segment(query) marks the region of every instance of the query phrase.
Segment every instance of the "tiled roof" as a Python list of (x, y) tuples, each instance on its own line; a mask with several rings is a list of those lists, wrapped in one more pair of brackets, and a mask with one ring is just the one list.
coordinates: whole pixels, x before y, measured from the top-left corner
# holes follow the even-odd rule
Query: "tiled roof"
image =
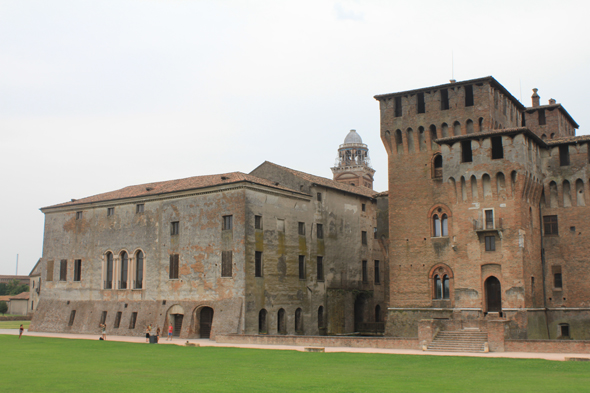
[(389, 191), (385, 191), (377, 193), (374, 197), (376, 198), (381, 197), (388, 197), (389, 195)]
[(42, 208), (46, 209), (109, 201), (141, 197), (150, 197), (163, 194), (230, 184), (244, 182), (249, 182), (303, 195), (308, 195), (298, 191), (282, 186), (267, 180), (256, 177), (252, 175), (239, 172), (233, 172), (222, 174), (199, 176), (182, 179), (143, 184), (125, 187), (119, 190), (113, 191)]
[(275, 164), (266, 160), (262, 165), (266, 164), (274, 166), (290, 173), (302, 179), (324, 187), (336, 189), (346, 192), (364, 196), (370, 198), (374, 198), (377, 192), (368, 188), (360, 186), (353, 186), (346, 184), (340, 183), (330, 179), (313, 175)]
[(8, 296), (0, 296), (0, 301), (2, 301), (9, 302), (11, 297), (12, 296), (6, 295)]
[(496, 129), (470, 134), (454, 136), (436, 139), (435, 142), (441, 144), (451, 144), (457, 141), (464, 140), (472, 139), (476, 139), (484, 137), (488, 137), (498, 135), (507, 135), (521, 133), (526, 133), (530, 137), (536, 140), (541, 146), (545, 147), (545, 141), (531, 131), (525, 127), (520, 127), (516, 128)]
[(549, 146), (562, 144), (568, 144), (584, 142), (590, 141), (590, 135), (582, 135), (580, 136), (574, 136), (557, 138), (545, 140), (545, 141)]
[(10, 300), (28, 300), (29, 298), (30, 292), (23, 292), (19, 294), (14, 296), (10, 296)]

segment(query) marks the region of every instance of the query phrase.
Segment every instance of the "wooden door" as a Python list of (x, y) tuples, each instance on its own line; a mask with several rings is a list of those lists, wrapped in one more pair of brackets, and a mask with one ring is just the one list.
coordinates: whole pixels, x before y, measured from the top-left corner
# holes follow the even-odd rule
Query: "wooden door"
[(501, 286), (499, 281), (496, 277), (492, 276), (486, 280), (485, 285), (487, 304), (487, 312), (501, 312), (502, 308), (501, 301)]
[(214, 313), (212, 308), (208, 307), (201, 308), (199, 320), (200, 322), (200, 338), (210, 338), (211, 328), (212, 327), (213, 315)]

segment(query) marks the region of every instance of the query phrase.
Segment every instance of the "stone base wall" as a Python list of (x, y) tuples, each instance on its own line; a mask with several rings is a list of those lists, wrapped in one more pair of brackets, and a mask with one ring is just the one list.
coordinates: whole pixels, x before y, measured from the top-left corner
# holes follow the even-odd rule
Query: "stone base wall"
[[(151, 323), (154, 333), (158, 326), (162, 331), (161, 336), (167, 335), (167, 327), (170, 320), (168, 314), (174, 306), (174, 313), (181, 309), (184, 314), (179, 338), (200, 338), (200, 331), (199, 311), (204, 307), (211, 307), (214, 311), (213, 320), (211, 328), (211, 339), (217, 334), (243, 333), (242, 301), (238, 299), (232, 299), (220, 301), (200, 302), (182, 301), (176, 302), (159, 300), (155, 301), (130, 301), (126, 302), (108, 301), (70, 301), (41, 299), (28, 331), (92, 334), (101, 335), (100, 323), (103, 312), (107, 311), (106, 322), (106, 334), (126, 336), (145, 336), (146, 327)], [(134, 329), (130, 326), (132, 313), (137, 313)], [(117, 312), (121, 312), (119, 327), (115, 327)], [(71, 311), (75, 311), (73, 322), (70, 327)]]
[(278, 345), (312, 346), (327, 347), (347, 347), (370, 348), (403, 349), (419, 349), (418, 338), (371, 337), (337, 336), (294, 336), (272, 335), (246, 335), (224, 334), (216, 334), (216, 342), (220, 343), (243, 344)]
[(582, 353), (586, 354), (590, 353), (590, 341), (568, 340), (506, 340), (504, 343), (504, 352), (529, 352), (552, 353)]

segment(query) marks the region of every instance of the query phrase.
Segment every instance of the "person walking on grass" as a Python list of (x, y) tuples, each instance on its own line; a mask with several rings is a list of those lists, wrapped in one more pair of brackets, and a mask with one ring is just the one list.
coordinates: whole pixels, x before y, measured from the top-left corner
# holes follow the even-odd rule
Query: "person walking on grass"
[(151, 330), (151, 324), (149, 324), (146, 329), (146, 333), (145, 338), (146, 336), (146, 342), (149, 343), (150, 336)]
[(19, 328), (19, 339), (20, 339), (24, 331), (24, 328), (22, 323)]
[(106, 340), (106, 324), (102, 323), (101, 325), (100, 323), (100, 326), (102, 330), (102, 336), (101, 336), (103, 340)]
[(171, 341), (172, 339), (173, 330), (173, 326), (171, 322), (169, 325), (168, 332), (168, 340)]

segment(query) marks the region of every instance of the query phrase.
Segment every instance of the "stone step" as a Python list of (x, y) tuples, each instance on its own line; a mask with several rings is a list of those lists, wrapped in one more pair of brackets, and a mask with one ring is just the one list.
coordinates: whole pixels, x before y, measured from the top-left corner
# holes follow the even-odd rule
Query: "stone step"
[(483, 352), (487, 341), (487, 333), (472, 329), (474, 330), (448, 331), (440, 331), (427, 348), (427, 351), (461, 352)]

